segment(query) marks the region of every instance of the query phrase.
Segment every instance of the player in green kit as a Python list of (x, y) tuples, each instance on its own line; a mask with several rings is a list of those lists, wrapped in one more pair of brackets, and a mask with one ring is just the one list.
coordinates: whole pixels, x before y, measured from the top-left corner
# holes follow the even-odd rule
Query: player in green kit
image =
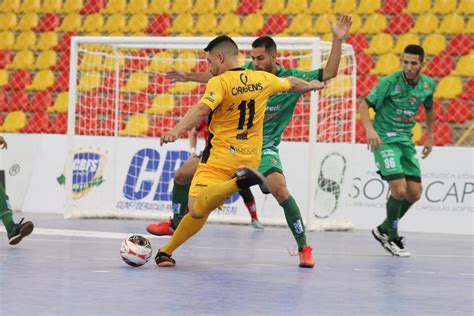
[[(373, 236), (389, 252), (394, 256), (407, 257), (411, 255), (406, 248), (402, 237), (398, 235), (398, 222), (407, 212), (414, 203), (420, 199), (422, 191), (420, 167), (412, 137), (412, 129), (419, 109), (422, 103), (426, 111), (427, 137), (422, 153), (422, 159), (426, 158), (432, 151), (434, 132), (435, 116), (433, 108), (433, 95), (435, 88), (434, 81), (429, 77), (421, 74), (424, 58), (424, 51), (422, 47), (417, 45), (409, 45), (405, 48), (402, 58), (402, 70), (381, 79), (360, 107), (360, 115), (366, 131), (368, 148), (374, 153), (376, 165), (382, 178), (388, 182), (391, 194), (387, 202), (387, 217), (384, 222), (372, 231)], [(368, 110), (371, 106), (376, 112), (373, 125), (369, 117)]]
[[(261, 162), (258, 171), (265, 176), (268, 189), (283, 209), (287, 223), (297, 243), (300, 261), (300, 267), (313, 268), (314, 264), (312, 249), (307, 243), (304, 226), (300, 210), (295, 200), (291, 195), (287, 187), (278, 148), (283, 133), (290, 121), (297, 101), (302, 94), (296, 93), (282, 93), (271, 97), (268, 101), (263, 130), (263, 144)], [(245, 68), (259, 70), (272, 73), (279, 77), (293, 76), (308, 81), (315, 80), (326, 81), (337, 75), (342, 49), (342, 44), (349, 31), (352, 22), (350, 16), (344, 15), (337, 24), (331, 25), (333, 40), (330, 56), (324, 69), (320, 69), (309, 71), (302, 71), (292, 68), (287, 69), (277, 63), (277, 48), (273, 38), (266, 36), (258, 38), (252, 43), (251, 57), (253, 61), (243, 66)], [(189, 81), (206, 82), (213, 76), (209, 73), (188, 73), (177, 71), (172, 71), (167, 75), (174, 82), (184, 82)]]

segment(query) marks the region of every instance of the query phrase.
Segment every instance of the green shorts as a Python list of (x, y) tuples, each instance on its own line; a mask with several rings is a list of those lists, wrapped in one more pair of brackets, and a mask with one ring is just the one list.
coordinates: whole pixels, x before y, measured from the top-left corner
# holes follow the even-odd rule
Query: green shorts
[(267, 176), (274, 172), (277, 172), (283, 174), (283, 169), (279, 155), (279, 151), (277, 147), (268, 148), (262, 149), (261, 160), (258, 171), (266, 177)]
[(403, 142), (396, 143), (389, 143), (383, 144), (383, 148), (375, 151), (374, 154), (375, 162), (382, 179), (389, 181), (404, 178), (410, 181), (421, 182), (421, 174), (419, 162), (416, 153), (415, 147), (413, 143)]

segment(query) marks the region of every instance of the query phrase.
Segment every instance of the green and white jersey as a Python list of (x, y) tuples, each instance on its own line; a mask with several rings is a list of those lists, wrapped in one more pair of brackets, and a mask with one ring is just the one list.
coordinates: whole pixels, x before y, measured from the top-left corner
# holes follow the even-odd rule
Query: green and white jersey
[[(281, 141), (281, 137), (292, 117), (297, 101), (301, 95), (301, 93), (279, 93), (269, 98), (265, 114), (263, 133), (263, 148), (277, 147)], [(275, 76), (282, 77), (286, 77), (293, 76), (307, 81), (316, 80), (322, 81), (323, 71), (322, 69), (312, 70), (307, 72), (292, 68), (287, 69), (277, 63), (278, 71)], [(244, 65), (243, 68), (248, 69), (254, 69), (254, 64), (251, 62)]]
[(416, 122), (416, 115), (422, 103), (426, 109), (432, 109), (433, 103), (433, 95), (435, 88), (434, 81), (429, 77), (421, 74), (416, 85), (410, 85), (406, 80), (402, 70), (380, 80), (367, 97), (366, 101), (376, 112), (374, 120), (374, 128), (383, 142), (387, 143), (411, 141), (412, 133), (412, 129)]

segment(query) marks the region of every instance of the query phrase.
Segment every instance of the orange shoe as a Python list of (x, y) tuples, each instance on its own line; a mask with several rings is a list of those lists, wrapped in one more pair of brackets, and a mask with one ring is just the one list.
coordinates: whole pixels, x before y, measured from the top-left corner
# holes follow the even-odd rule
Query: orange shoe
[(174, 234), (174, 230), (172, 227), (172, 220), (170, 219), (169, 221), (150, 224), (147, 227), (147, 231), (151, 234), (159, 236), (166, 235), (172, 236)]
[(304, 245), (301, 252), (299, 252), (300, 263), (299, 266), (305, 268), (313, 268), (315, 264), (314, 257), (313, 259), (312, 250), (313, 250), (310, 246)]

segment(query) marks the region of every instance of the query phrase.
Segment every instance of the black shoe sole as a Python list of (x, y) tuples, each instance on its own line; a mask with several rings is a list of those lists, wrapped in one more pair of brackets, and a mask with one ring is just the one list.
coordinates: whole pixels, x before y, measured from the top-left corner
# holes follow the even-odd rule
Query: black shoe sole
[(19, 243), (22, 239), (23, 238), (31, 234), (34, 228), (34, 226), (32, 222), (27, 222), (22, 225), (20, 229), (20, 234), (16, 236), (9, 240), (9, 244), (11, 245), (15, 245)]
[(373, 236), (381, 245), (389, 254), (394, 255), (390, 250), (386, 248), (383, 241), (375, 235), (373, 231), (371, 231), (371, 232)]

